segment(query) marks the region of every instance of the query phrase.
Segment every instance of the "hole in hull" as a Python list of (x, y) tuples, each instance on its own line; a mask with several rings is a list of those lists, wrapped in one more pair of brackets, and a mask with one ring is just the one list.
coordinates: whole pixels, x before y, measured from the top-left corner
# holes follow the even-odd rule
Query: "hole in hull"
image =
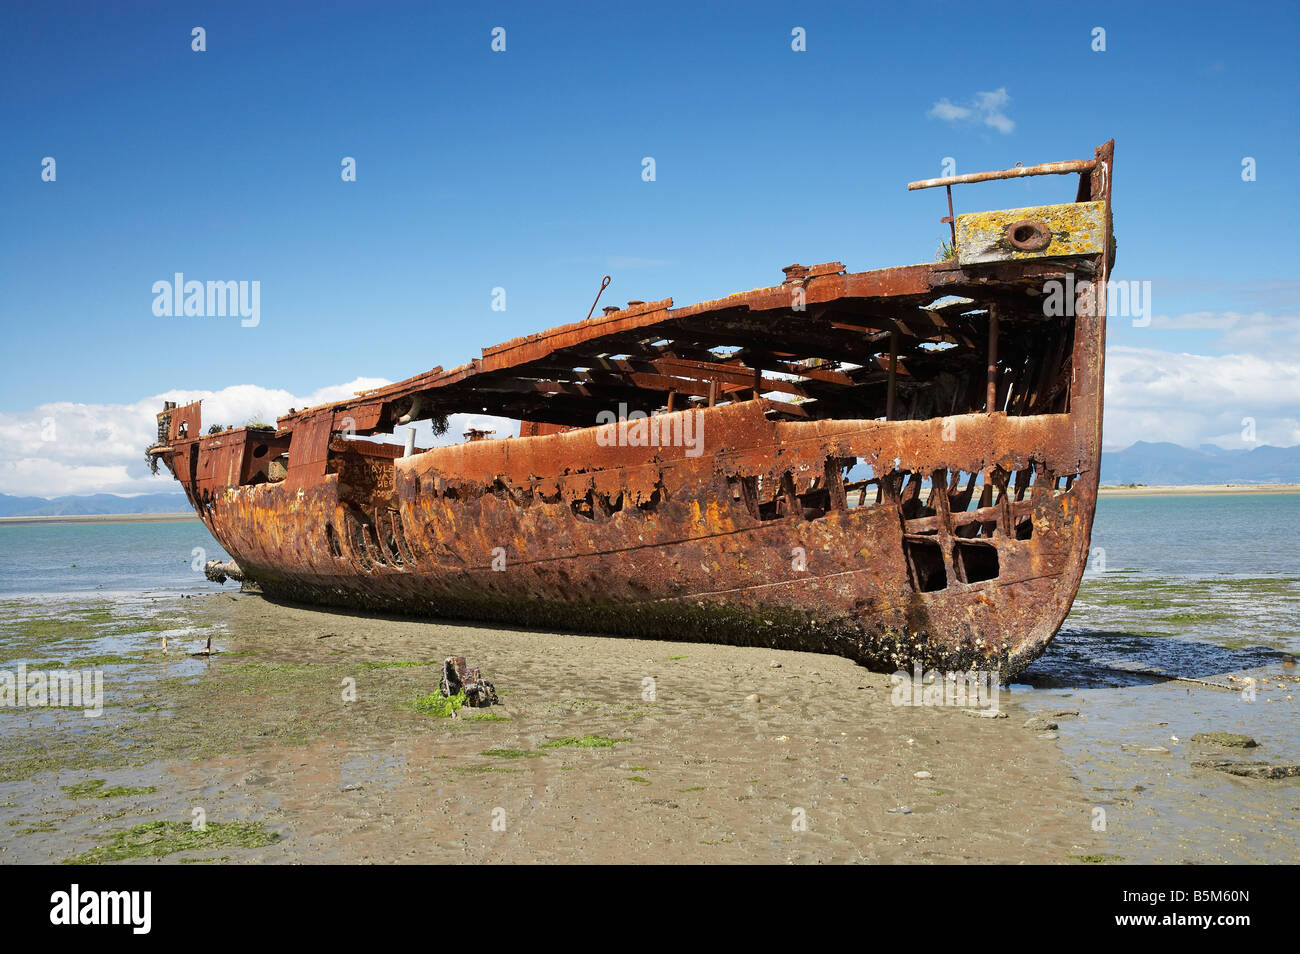
[(959, 542), (954, 546), (953, 561), (955, 570), (965, 583), (971, 584), (997, 578), (999, 574), (999, 561), (997, 548), (990, 544)]
[(934, 540), (915, 540), (907, 539), (903, 542), (912, 584), (918, 592), (935, 592), (947, 588), (947, 578), (941, 546)]

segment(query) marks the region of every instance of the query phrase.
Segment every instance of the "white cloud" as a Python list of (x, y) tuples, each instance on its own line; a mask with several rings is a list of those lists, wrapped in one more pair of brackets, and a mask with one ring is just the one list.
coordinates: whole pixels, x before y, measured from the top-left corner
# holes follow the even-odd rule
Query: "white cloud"
[[(348, 383), (322, 388), (305, 396), (246, 384), (215, 391), (168, 391), (128, 404), (97, 405), (54, 402), (18, 412), (0, 412), (0, 494), (47, 497), (107, 493), (126, 494), (172, 492), (180, 489), (164, 469), (156, 476), (149, 474), (143, 451), (156, 437), (156, 416), (166, 399), (183, 404), (202, 399), (204, 428), (214, 423), (240, 425), (256, 418), (271, 423), (291, 407), (299, 409), (350, 397), (357, 392), (388, 384), (383, 378), (359, 378)], [(481, 415), (453, 415), (446, 435), (435, 439), (427, 424), (417, 430), (417, 442), (422, 446), (460, 441), (468, 426), (497, 430), (497, 437), (517, 433), (517, 423)]]
[(947, 121), (954, 121), (968, 119), (971, 115), (972, 110), (956, 105), (945, 98), (935, 103), (927, 114), (928, 118), (936, 118)]
[(1153, 317), (1150, 327), (1156, 330), (1222, 331), (1214, 343), (1216, 348), (1227, 351), (1268, 355), (1272, 357), (1283, 355), (1300, 355), (1300, 312), (1271, 313), (1260, 311), (1247, 313), (1231, 311), (1200, 311), (1173, 316), (1159, 315)]
[[(1229, 337), (1263, 335), (1250, 343), (1255, 353), (1191, 354), (1116, 345), (1107, 348), (1104, 437), (1106, 448), (1121, 448), (1140, 440), (1159, 440), (1194, 446), (1205, 442), (1240, 448), (1243, 418), (1254, 418), (1257, 442), (1285, 446), (1300, 443), (1300, 346), (1287, 347), (1282, 332), (1293, 336), (1294, 321), (1287, 316), (1204, 312), (1153, 318), (1153, 327), (1215, 329)], [(350, 397), (356, 392), (388, 384), (383, 379), (361, 378), (304, 395), (243, 384), (218, 391), (170, 391), (127, 404), (103, 405), (52, 402), (20, 412), (0, 413), (0, 494), (46, 497), (104, 492), (123, 494), (176, 491), (178, 485), (164, 472), (155, 477), (149, 474), (142, 452), (157, 434), (155, 417), (165, 399), (185, 403), (202, 398), (204, 423), (242, 424), (256, 417), (271, 422), (291, 407), (302, 408)], [(435, 439), (427, 423), (417, 425), (417, 444), (425, 446), (459, 442), (468, 428), (495, 429), (497, 438), (517, 435), (517, 422), (481, 414), (452, 416), (446, 435)]]
[(928, 118), (938, 119), (954, 124), (982, 124), (1005, 134), (1011, 133), (1016, 125), (1006, 114), (1006, 108), (1009, 104), (1010, 97), (1005, 87), (1001, 87), (995, 90), (977, 92), (968, 105), (961, 105), (944, 98), (934, 103), (927, 113)]
[(1107, 448), (1123, 448), (1137, 441), (1166, 441), (1190, 446), (1213, 442), (1226, 447), (1243, 447), (1243, 418), (1253, 418), (1257, 443), (1288, 446), (1300, 443), (1300, 358), (1287, 356), (1267, 357), (1249, 354), (1199, 355), (1120, 346), (1107, 348), (1105, 391), (1104, 443)]

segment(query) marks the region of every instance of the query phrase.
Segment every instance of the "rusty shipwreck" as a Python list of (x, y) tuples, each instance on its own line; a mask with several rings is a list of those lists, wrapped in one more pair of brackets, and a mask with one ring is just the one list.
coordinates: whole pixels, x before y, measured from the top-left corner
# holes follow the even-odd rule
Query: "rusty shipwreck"
[[(1059, 628), (1074, 599), (1086, 562), (1096, 498), (1101, 437), (1106, 284), (1115, 249), (1111, 223), (1112, 140), (1086, 159), (915, 182), (909, 188), (947, 188), (952, 255), (942, 262), (853, 273), (836, 263), (787, 267), (783, 283), (681, 308), (669, 300), (642, 302), (483, 350), (481, 359), (278, 418), (277, 426), (203, 430), (199, 404), (165, 406), (149, 457), (170, 470), (213, 535), (267, 597), (287, 601), (633, 636), (699, 640), (838, 653), (875, 668), (997, 669), (1007, 679), (1036, 659)], [(953, 216), (953, 185), (1022, 176), (1078, 174), (1073, 202)], [(406, 424), (461, 411), (520, 420), (520, 435), (420, 449), (394, 442)]]

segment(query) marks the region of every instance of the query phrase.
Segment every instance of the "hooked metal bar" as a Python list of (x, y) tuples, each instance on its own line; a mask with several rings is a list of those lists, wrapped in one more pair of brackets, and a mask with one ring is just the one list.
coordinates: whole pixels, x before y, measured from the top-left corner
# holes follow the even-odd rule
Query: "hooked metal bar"
[(1009, 169), (935, 178), (911, 182), (908, 186), (909, 191), (959, 184), (1044, 175), (1059, 175), (1092, 171), (1097, 165), (1097, 159), (1055, 162), (1031, 166), (1020, 166)]

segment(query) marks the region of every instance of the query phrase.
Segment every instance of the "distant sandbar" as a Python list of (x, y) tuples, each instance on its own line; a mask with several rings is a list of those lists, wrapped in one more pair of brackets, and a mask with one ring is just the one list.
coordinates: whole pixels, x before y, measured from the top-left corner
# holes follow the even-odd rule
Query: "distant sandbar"
[(1103, 485), (1098, 489), (1099, 496), (1172, 496), (1217, 495), (1291, 494), (1300, 493), (1300, 484), (1290, 483), (1277, 483), (1273, 484), (1217, 484), (1195, 485)]
[(23, 516), (0, 517), (0, 524), (59, 523), (106, 523), (129, 522), (169, 522), (199, 519), (193, 511), (181, 513), (112, 514), (68, 515)]

